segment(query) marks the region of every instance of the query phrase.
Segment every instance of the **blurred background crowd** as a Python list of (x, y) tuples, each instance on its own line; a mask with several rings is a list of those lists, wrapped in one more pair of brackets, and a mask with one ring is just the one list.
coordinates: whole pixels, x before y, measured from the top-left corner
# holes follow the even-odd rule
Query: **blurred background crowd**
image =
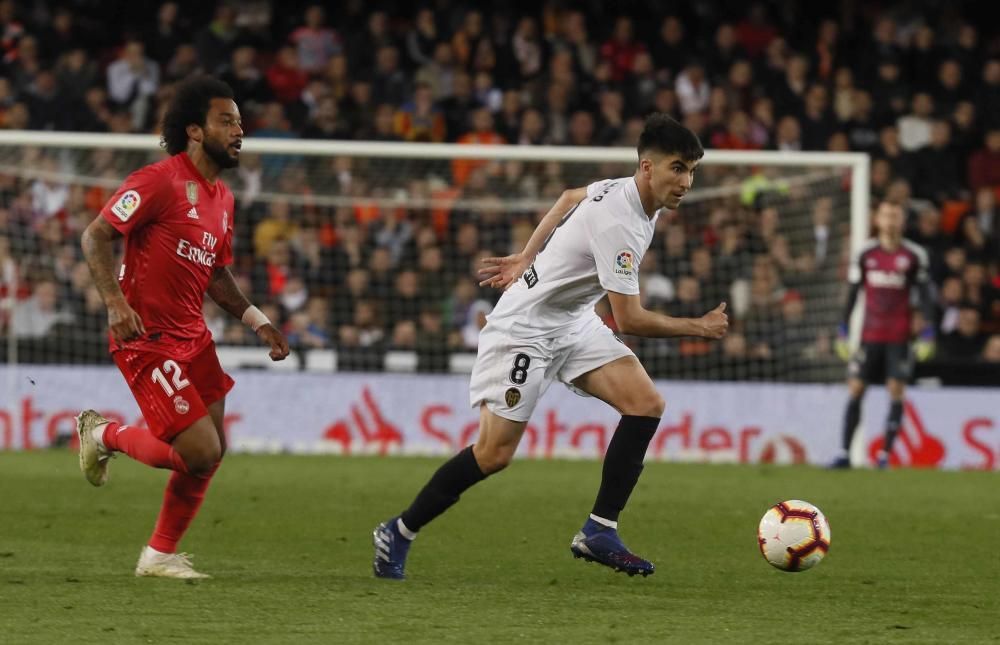
[[(924, 2), (599, 2), (477, 3), (443, 0), (421, 3), (348, 1), (324, 4), (259, 0), (231, 3), (24, 2), (0, 0), (0, 128), (116, 133), (154, 132), (177, 81), (196, 72), (215, 74), (232, 86), (250, 137), (572, 146), (634, 146), (645, 114), (666, 111), (698, 133), (707, 149), (869, 152), (873, 204), (883, 196), (906, 204), (909, 237), (929, 251), (934, 288), (939, 361), (1000, 363), (1000, 38), (984, 3)], [(249, 155), (227, 178), (237, 195), (235, 272), (254, 301), (303, 349), (337, 349), (341, 369), (382, 369), (387, 350), (415, 351), (421, 370), (447, 370), (451, 352), (475, 352), (478, 331), (499, 294), (478, 287), (474, 271), (481, 256), (506, 254), (523, 246), (538, 218), (563, 189), (633, 172), (628, 165), (467, 161), (414, 164), (343, 156), (307, 158)], [(731, 187), (660, 218), (656, 237), (640, 271), (648, 306), (679, 316), (700, 315), (723, 300), (732, 302), (734, 330), (722, 344), (629, 339), (653, 373), (711, 378), (838, 379), (844, 374), (831, 349), (847, 275), (848, 184), (840, 173), (791, 187), (750, 167), (706, 167), (696, 186)], [(0, 155), (0, 269), (9, 305), (0, 318), (4, 331), (22, 340), (21, 360), (104, 361), (104, 309), (81, 258), (77, 238), (125, 174), (156, 157), (97, 150), (61, 154), (23, 147)], [(219, 344), (252, 344), (244, 328), (208, 302), (205, 315)]]

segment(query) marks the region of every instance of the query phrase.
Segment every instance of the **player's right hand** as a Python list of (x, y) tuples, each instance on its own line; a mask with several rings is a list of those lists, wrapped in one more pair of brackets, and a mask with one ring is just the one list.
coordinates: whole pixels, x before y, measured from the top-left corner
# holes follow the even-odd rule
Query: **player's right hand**
[(727, 302), (723, 302), (717, 307), (700, 318), (703, 329), (703, 337), (713, 339), (720, 339), (727, 333), (729, 325), (728, 316), (725, 312)]
[(113, 339), (119, 344), (134, 340), (146, 334), (142, 320), (126, 301), (122, 300), (118, 302), (114, 302), (108, 305), (108, 316), (109, 326)]
[(289, 355), (290, 349), (287, 341), (282, 332), (270, 322), (261, 326), (257, 331), (257, 335), (266, 343), (270, 345), (270, 350), (269, 355), (272, 361), (279, 361), (283, 360)]
[(478, 275), (481, 279), (479, 286), (496, 288), (505, 291), (518, 281), (531, 263), (520, 253), (501, 257), (490, 257), (482, 259), (483, 268), (479, 269)]
[(846, 362), (850, 359), (851, 351), (849, 342), (848, 329), (847, 324), (839, 324), (838, 329), (837, 338), (834, 343), (834, 348), (837, 355), (840, 359)]

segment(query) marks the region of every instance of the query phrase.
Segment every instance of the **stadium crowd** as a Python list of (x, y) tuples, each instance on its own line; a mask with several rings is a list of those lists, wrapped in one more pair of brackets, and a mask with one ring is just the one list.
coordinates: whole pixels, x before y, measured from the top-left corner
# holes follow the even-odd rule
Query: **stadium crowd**
[[(698, 133), (707, 149), (858, 151), (870, 153), (872, 197), (899, 200), (910, 212), (908, 236), (929, 250), (937, 307), (938, 358), (1000, 363), (1000, 40), (980, 7), (958, 3), (905, 3), (890, 11), (854, 2), (814, 3), (571, 3), (552, 0), (525, 6), (441, 0), (425, 7), (400, 2), (317, 4), (286, 2), (161, 3), (156, 10), (85, 1), (54, 4), (0, 0), (0, 127), (22, 129), (125, 133), (154, 131), (176, 81), (196, 72), (215, 74), (233, 87), (248, 137), (585, 146), (633, 146), (646, 113), (668, 112)], [(321, 160), (248, 156), (230, 178), (238, 199), (236, 269), (245, 289), (298, 348), (336, 348), (345, 368), (378, 369), (386, 349), (415, 350), (423, 370), (447, 369), (449, 351), (475, 351), (478, 330), (499, 294), (478, 287), (473, 271), (479, 258), (520, 248), (544, 208), (510, 213), (501, 197), (554, 199), (563, 188), (601, 178), (602, 166), (461, 161), (429, 165), (426, 174), (344, 157)], [(734, 302), (733, 331), (722, 344), (633, 341), (653, 373), (675, 374), (684, 367), (711, 378), (841, 378), (831, 347), (846, 276), (847, 186), (838, 181), (805, 207), (764, 188), (686, 207), (659, 220), (657, 237), (640, 270), (648, 305), (676, 315), (700, 315), (724, 299)], [(0, 264), (4, 292), (17, 302), (3, 312), (2, 325), (38, 348), (37, 360), (104, 360), (105, 311), (79, 252), (78, 235), (108, 198), (115, 183), (58, 179), (67, 159), (27, 148), (0, 158)], [(119, 180), (148, 159), (98, 149), (72, 158), (81, 177)], [(245, 329), (207, 302), (205, 314), (220, 345), (249, 343)], [(476, 209), (411, 207), (441, 188), (480, 205)], [(368, 197), (388, 195), (394, 175), (409, 177), (394, 207)], [(309, 202), (320, 187), (336, 200)], [(705, 169), (709, 183), (725, 184), (727, 179)], [(764, 179), (740, 175), (744, 187)]]

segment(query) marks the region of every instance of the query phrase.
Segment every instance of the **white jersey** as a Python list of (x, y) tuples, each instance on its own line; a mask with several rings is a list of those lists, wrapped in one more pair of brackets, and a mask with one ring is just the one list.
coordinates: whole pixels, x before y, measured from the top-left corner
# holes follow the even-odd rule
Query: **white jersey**
[(657, 214), (650, 218), (644, 212), (634, 177), (597, 181), (587, 187), (587, 197), (568, 212), (543, 245), (532, 265), (502, 297), (488, 319), (489, 326), (516, 338), (554, 338), (577, 329), (595, 317), (594, 307), (608, 290), (631, 296), (639, 294), (638, 267), (652, 240)]

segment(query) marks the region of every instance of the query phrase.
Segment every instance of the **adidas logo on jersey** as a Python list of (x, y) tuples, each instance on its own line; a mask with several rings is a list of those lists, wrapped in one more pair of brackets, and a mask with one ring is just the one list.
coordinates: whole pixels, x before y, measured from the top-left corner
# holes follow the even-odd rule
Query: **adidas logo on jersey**
[(187, 217), (193, 219), (199, 219), (196, 209), (193, 206), (187, 213)]

